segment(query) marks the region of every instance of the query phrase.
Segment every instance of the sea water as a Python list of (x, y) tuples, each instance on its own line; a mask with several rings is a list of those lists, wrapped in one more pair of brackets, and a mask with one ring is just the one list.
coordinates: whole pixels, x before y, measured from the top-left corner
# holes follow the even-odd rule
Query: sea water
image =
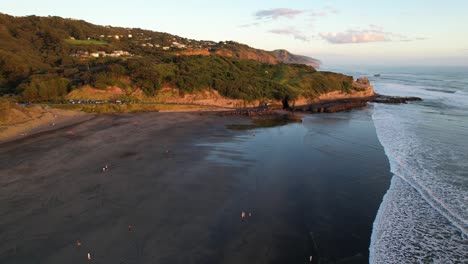
[[(370, 78), (376, 92), (388, 95), (413, 96), (421, 97), (424, 101), (400, 105), (375, 104), (372, 115), (379, 139), (390, 162), (391, 171), (394, 175), (389, 189), (384, 197), (374, 223), (370, 249), (370, 263), (468, 263), (468, 79), (468, 68), (454, 67), (438, 68), (430, 67), (408, 68), (375, 68), (347, 73), (356, 77), (362, 76)], [(381, 76), (375, 77), (378, 72)]]

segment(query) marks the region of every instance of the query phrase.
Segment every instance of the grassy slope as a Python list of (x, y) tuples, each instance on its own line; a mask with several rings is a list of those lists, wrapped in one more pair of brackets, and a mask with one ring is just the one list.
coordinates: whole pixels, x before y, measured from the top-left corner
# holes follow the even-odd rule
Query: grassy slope
[[(127, 35), (128, 29), (97, 26), (86, 22), (53, 17), (23, 17), (17, 18), (0, 14), (0, 92), (15, 92), (19, 94), (27, 94), (31, 99), (44, 100), (61, 98), (69, 92), (87, 85), (103, 89), (107, 86), (119, 86), (122, 78), (129, 79), (128, 86), (134, 89), (140, 88), (149, 96), (156, 94), (163, 87), (177, 87), (182, 93), (191, 93), (210, 88), (217, 90), (222, 96), (250, 101), (254, 100), (292, 98), (299, 96), (314, 97), (322, 93), (338, 90), (349, 91), (352, 85), (352, 77), (337, 74), (317, 72), (314, 68), (305, 65), (267, 64), (256, 61), (218, 56), (176, 56), (172, 53), (143, 48), (137, 38), (117, 40), (87, 40), (88, 37), (96, 38), (101, 35)], [(136, 55), (132, 58), (113, 59), (105, 58), (82, 60), (73, 56), (78, 50), (91, 52), (99, 50), (110, 52), (117, 49), (128, 51)], [(151, 38), (152, 42), (168, 45), (176, 36), (163, 33), (132, 29), (132, 33), (143, 38)], [(237, 53), (246, 49), (245, 45), (228, 43), (227, 47)], [(69, 40), (72, 36), (77, 40)]]
[(45, 104), (48, 106), (65, 110), (71, 110), (80, 111), (88, 113), (123, 113), (142, 112), (165, 111), (175, 111), (173, 112), (181, 111), (204, 110), (208, 111), (216, 108), (208, 106), (181, 104), (173, 104), (151, 103), (134, 103), (132, 104), (124, 104), (120, 105), (116, 104), (85, 105), (75, 104)]

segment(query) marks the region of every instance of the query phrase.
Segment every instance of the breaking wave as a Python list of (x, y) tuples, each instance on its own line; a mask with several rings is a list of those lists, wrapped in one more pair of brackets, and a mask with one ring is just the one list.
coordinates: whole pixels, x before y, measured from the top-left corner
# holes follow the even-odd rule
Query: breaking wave
[(373, 118), (379, 139), (390, 161), (391, 170), (394, 175), (391, 186), (384, 198), (375, 221), (370, 248), (370, 263), (461, 263), (468, 258), (468, 164), (468, 135), (467, 131), (468, 123), (468, 98), (464, 87), (459, 87), (460, 92), (450, 93), (439, 93), (435, 91), (427, 90), (427, 86), (414, 80), (405, 81), (414, 85), (384, 82), (376, 82), (376, 90), (381, 89), (388, 93), (421, 96), (426, 102), (396, 106), (375, 104)]

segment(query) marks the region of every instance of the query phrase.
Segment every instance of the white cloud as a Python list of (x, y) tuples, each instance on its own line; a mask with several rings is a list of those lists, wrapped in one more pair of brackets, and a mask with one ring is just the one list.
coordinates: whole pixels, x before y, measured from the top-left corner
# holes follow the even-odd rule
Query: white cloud
[(374, 25), (370, 25), (370, 29), (360, 30), (349, 30), (344, 32), (332, 33), (331, 32), (325, 33), (320, 33), (319, 36), (330, 43), (337, 44), (361, 43), (380, 42), (391, 42), (389, 41), (406, 42), (425, 39), (423, 38), (410, 38), (404, 35), (396, 33), (389, 32), (385, 32), (381, 27)]
[(362, 31), (348, 30), (350, 31), (335, 33), (320, 33), (319, 36), (331, 43), (335, 44), (358, 43), (379, 42), (388, 41), (390, 40), (384, 32), (372, 31)]
[(283, 17), (289, 18), (290, 19), (296, 17), (296, 16), (304, 13), (306, 11), (302, 10), (293, 9), (285, 8), (276, 8), (278, 9), (260, 10), (255, 13), (255, 17), (259, 19), (275, 19)]

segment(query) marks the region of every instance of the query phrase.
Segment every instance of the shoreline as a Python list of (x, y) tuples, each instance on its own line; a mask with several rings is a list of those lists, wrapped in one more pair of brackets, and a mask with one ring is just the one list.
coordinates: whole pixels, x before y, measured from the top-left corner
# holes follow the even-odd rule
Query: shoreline
[(0, 144), (6, 143), (38, 134), (55, 130), (74, 125), (91, 120), (96, 117), (96, 115), (75, 111), (62, 110), (49, 107), (33, 106), (32, 108), (36, 115), (39, 114), (39, 117), (29, 116), (27, 120), (23, 122), (14, 124), (0, 124)]
[[(282, 106), (267, 106), (240, 108), (235, 109), (231, 108), (220, 107), (201, 105), (190, 105), (190, 108), (182, 108), (177, 109), (149, 111), (149, 112), (180, 113), (198, 112), (199, 113), (212, 112), (227, 116), (235, 115), (266, 119), (268, 118), (277, 119), (286, 116), (292, 117), (291, 120), (295, 120), (294, 113), (298, 112), (314, 114), (315, 113), (332, 113), (352, 110), (367, 106), (368, 103), (403, 104), (413, 101), (421, 101), (421, 98), (413, 97), (404, 97), (388, 96), (376, 94), (375, 96), (360, 98), (353, 98), (323, 101), (301, 106), (293, 106), (286, 110), (280, 110)], [(75, 110), (67, 110), (46, 106), (38, 106), (36, 105), (32, 108), (42, 108), (41, 118), (33, 118), (21, 124), (4, 125), (0, 125), (0, 144), (27, 137), (28, 136), (73, 125), (90, 120), (99, 115), (128, 113), (130, 112), (98, 113), (87, 113)]]

